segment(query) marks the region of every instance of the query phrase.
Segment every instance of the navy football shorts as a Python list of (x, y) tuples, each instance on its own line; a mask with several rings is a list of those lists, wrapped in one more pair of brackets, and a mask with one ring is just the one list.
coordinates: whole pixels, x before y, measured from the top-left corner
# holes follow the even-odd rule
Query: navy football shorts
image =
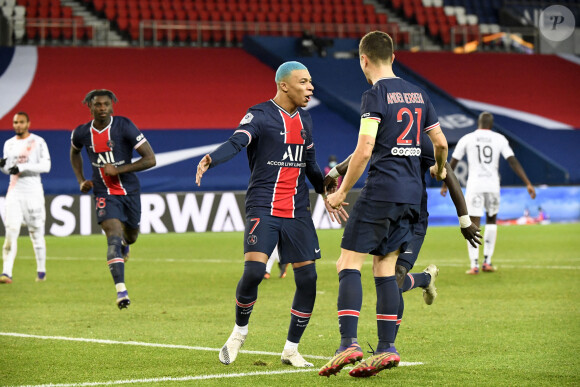
[(244, 253), (251, 252), (261, 252), (270, 256), (277, 243), (280, 257), (280, 263), (295, 263), (319, 259), (321, 256), (319, 244), (315, 228), (311, 217), (291, 218), (276, 217), (260, 211), (249, 211), (246, 217), (246, 224), (244, 236)]
[(139, 227), (141, 215), (141, 209), (140, 194), (125, 195), (113, 195), (99, 194), (95, 195), (97, 220), (99, 224), (108, 219), (118, 219), (124, 224), (126, 228), (133, 229), (138, 229)]
[(411, 240), (408, 244), (405, 250), (400, 253), (396, 264), (403, 266), (409, 271), (413, 268), (416, 262), (426, 234), (426, 230), (428, 226), (428, 214), (426, 211), (422, 211), (418, 222), (412, 225), (413, 232), (413, 236)]
[(411, 240), (413, 235), (412, 223), (416, 223), (419, 215), (420, 205), (405, 204), (364, 200), (358, 199), (349, 216), (342, 239), (341, 248), (361, 253), (366, 253), (379, 256), (383, 256), (390, 252), (399, 250), (403, 251)]

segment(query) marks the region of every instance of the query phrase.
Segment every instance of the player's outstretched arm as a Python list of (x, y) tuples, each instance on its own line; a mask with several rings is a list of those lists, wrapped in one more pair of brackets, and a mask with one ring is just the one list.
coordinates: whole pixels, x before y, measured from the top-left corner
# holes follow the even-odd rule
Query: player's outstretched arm
[(474, 247), (481, 244), (481, 240), (480, 229), (473, 223), (468, 215), (466, 203), (459, 183), (450, 164), (447, 162), (445, 166), (446, 170), (446, 177), (444, 183), (448, 186), (450, 195), (456, 209), (460, 224), (460, 230), (465, 239)]
[(201, 186), (201, 179), (203, 175), (209, 168), (212, 162), (212, 160), (209, 154), (206, 154), (200, 161), (198, 164), (197, 168), (196, 177), (196, 182), (197, 186)]
[(536, 194), (535, 189), (528, 178), (523, 168), (520, 163), (515, 156), (510, 156), (507, 160), (511, 168), (526, 185), (527, 190), (531, 198), (535, 200)]

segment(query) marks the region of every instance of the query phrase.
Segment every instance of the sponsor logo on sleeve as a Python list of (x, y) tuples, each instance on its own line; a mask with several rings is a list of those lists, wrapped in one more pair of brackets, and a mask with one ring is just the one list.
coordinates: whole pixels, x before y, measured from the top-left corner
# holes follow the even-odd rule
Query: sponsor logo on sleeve
[(247, 113), (240, 122), (240, 126), (250, 123), (254, 117), (252, 113)]

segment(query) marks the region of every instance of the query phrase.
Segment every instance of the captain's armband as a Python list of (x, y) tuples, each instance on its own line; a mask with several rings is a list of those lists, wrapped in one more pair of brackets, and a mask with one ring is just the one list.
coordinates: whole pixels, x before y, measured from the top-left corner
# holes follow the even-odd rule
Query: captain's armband
[(378, 130), (379, 122), (377, 119), (369, 118), (362, 118), (360, 124), (359, 135), (367, 135), (376, 138), (376, 137)]

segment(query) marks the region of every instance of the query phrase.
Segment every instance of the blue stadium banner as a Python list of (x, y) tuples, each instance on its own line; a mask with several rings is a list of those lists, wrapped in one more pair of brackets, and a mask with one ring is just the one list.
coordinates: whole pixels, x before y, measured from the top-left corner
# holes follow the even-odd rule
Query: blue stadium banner
[[(143, 234), (153, 233), (218, 232), (244, 231), (245, 208), (244, 204), (245, 192), (239, 191), (231, 192), (157, 193), (145, 193), (141, 194), (142, 215), (140, 229)], [(580, 222), (580, 187), (539, 187), (535, 201), (530, 199), (525, 188), (503, 188), (501, 192), (501, 200), (498, 224), (532, 224), (552, 222)], [(86, 235), (102, 233), (95, 219), (94, 202), (92, 195), (63, 195), (46, 195), (46, 235), (64, 237), (75, 234)], [(450, 198), (441, 196), (438, 189), (428, 189), (429, 199), (428, 206), (430, 226), (457, 226), (458, 222), (455, 209)], [(332, 222), (326, 211), (321, 196), (311, 192), (310, 198), (312, 218), (317, 229), (342, 228), (339, 224)], [(0, 234), (4, 236), (5, 197), (0, 195), (0, 213), (2, 220), (0, 227)], [(356, 190), (351, 192), (347, 198), (351, 209), (360, 192)], [(26, 235), (27, 231), (24, 226), (21, 234)]]

